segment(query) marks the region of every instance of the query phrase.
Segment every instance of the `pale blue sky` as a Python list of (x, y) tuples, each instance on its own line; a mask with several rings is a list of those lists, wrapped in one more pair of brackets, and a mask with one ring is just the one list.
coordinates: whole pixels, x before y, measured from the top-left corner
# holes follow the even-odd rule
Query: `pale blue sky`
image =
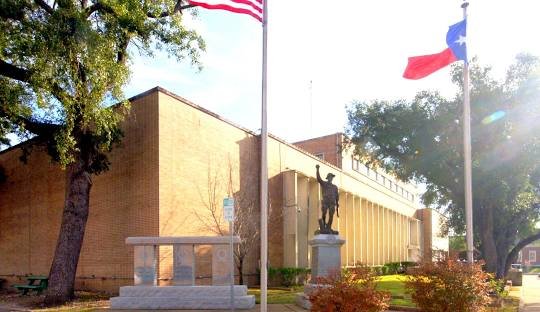
[[(446, 48), (445, 37), (448, 26), (462, 19), (461, 1), (453, 0), (388, 0), (368, 1), (346, 0), (323, 1), (315, 0), (269, 0), (269, 30), (268, 123), (270, 132), (290, 142), (344, 130), (346, 120), (345, 106), (355, 99), (361, 100), (409, 98), (422, 89), (437, 89), (450, 96), (455, 92), (449, 80), (447, 68), (421, 80), (411, 81), (401, 78), (408, 56), (437, 53)], [(134, 58), (132, 79), (126, 89), (126, 95), (131, 96), (159, 85), (236, 123), (256, 131), (260, 128), (261, 68), (261, 26), (256, 20), (246, 15), (200, 9), (198, 19), (188, 21), (204, 37), (208, 49), (201, 59), (204, 68), (200, 73), (187, 62), (179, 63), (162, 55), (151, 58)], [(469, 56), (479, 56), (481, 63), (493, 65), (496, 72), (501, 75), (517, 53), (526, 52), (540, 56), (540, 0), (471, 0), (469, 8), (468, 35)], [(310, 97), (310, 80), (313, 88)]]

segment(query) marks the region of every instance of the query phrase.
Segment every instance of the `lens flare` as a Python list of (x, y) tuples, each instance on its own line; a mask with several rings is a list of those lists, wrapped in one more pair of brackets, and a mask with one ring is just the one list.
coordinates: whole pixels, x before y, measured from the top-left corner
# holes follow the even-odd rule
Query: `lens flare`
[(494, 122), (504, 117), (507, 114), (503, 111), (497, 111), (482, 119), (482, 124), (486, 125)]

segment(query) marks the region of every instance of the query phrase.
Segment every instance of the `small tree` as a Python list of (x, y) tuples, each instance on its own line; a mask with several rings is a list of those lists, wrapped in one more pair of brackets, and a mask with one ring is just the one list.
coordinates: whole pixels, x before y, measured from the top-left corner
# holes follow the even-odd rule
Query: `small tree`
[(229, 235), (229, 232), (223, 218), (222, 199), (223, 189), (226, 189), (227, 194), (233, 197), (235, 204), (234, 227), (234, 233), (240, 237), (240, 243), (235, 246), (234, 251), (236, 269), (239, 271), (239, 283), (243, 285), (244, 281), (243, 277), (245, 261), (247, 257), (254, 249), (258, 247), (259, 237), (259, 229), (257, 203), (257, 175), (247, 174), (245, 175), (242, 188), (236, 188), (234, 183), (233, 166), (230, 160), (228, 162), (226, 179), (222, 179), (218, 173), (212, 170), (210, 165), (208, 170), (206, 194), (199, 192), (205, 209), (201, 210), (194, 209), (193, 212), (202, 225), (203, 230), (222, 236)]

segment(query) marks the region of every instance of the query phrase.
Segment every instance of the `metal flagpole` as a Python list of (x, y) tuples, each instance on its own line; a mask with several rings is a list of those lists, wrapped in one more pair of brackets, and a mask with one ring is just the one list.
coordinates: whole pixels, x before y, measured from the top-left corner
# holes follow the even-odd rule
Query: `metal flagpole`
[[(464, 131), (463, 135), (464, 143), (464, 166), (465, 198), (466, 224), (466, 234), (467, 256), (468, 263), (472, 264), (474, 261), (473, 229), (472, 197), (472, 189), (471, 140), (470, 113), (469, 75), (468, 61), (465, 60), (463, 72), (463, 91), (464, 95), (463, 108), (463, 127)], [(463, 9), (463, 18), (467, 19), (467, 8), (469, 3), (465, 1), (461, 6)]]
[(261, 139), (261, 171), (260, 182), (261, 186), (260, 195), (261, 210), (260, 208), (261, 218), (261, 233), (260, 237), (261, 241), (261, 253), (260, 257), (261, 261), (260, 268), (261, 275), (260, 282), (260, 289), (261, 293), (260, 302), (260, 311), (265, 312), (267, 311), (267, 273), (268, 237), (267, 226), (268, 204), (268, 179), (267, 156), (267, 141), (268, 137), (267, 130), (267, 37), (268, 15), (268, 0), (263, 0), (263, 48), (262, 71), (262, 84)]

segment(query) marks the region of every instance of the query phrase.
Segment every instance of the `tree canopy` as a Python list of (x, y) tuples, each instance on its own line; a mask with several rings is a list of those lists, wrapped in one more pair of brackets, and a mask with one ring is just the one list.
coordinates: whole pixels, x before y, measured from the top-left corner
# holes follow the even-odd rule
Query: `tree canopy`
[[(156, 50), (162, 50), (178, 60), (188, 58), (197, 66), (199, 53), (204, 49), (204, 42), (198, 34), (184, 25), (182, 10), (192, 6), (177, 0), (1, 0), (0, 5), (0, 143), (8, 144), (8, 133), (16, 133), (26, 138), (33, 137), (31, 143), (24, 146), (46, 145), (50, 155), (66, 169), (66, 197), (60, 233), (49, 277), (50, 286), (45, 300), (50, 303), (68, 301), (73, 295), (74, 279), (88, 215), (90, 190), (92, 185), (92, 176), (110, 168), (106, 154), (121, 137), (120, 122), (128, 106), (121, 89), (129, 79), (130, 60), (135, 51), (149, 56)], [(112, 108), (112, 103), (122, 103)], [(10, 179), (2, 174), (2, 179)]]
[[(517, 253), (513, 248), (540, 236), (534, 226), (540, 218), (539, 208), (540, 156), (540, 76), (538, 58), (523, 54), (516, 57), (516, 63), (508, 68), (505, 79), (498, 81), (494, 79), (490, 66), (482, 66), (475, 60), (470, 64), (471, 98), (473, 213), (475, 239), (485, 261), (487, 269), (502, 276)], [(449, 217), (449, 225), (458, 233), (464, 233), (464, 208), (463, 133), (461, 123), (463, 96), (462, 79), (463, 65), (454, 65), (451, 74), (452, 81), (460, 87), (454, 99), (445, 98), (435, 91), (421, 91), (410, 101), (402, 99), (393, 101), (354, 102), (348, 109), (348, 125), (347, 132), (355, 152), (371, 165), (385, 168), (403, 180), (413, 180), (427, 185), (427, 191), (422, 198), (425, 205), (433, 205), (447, 210)]]

